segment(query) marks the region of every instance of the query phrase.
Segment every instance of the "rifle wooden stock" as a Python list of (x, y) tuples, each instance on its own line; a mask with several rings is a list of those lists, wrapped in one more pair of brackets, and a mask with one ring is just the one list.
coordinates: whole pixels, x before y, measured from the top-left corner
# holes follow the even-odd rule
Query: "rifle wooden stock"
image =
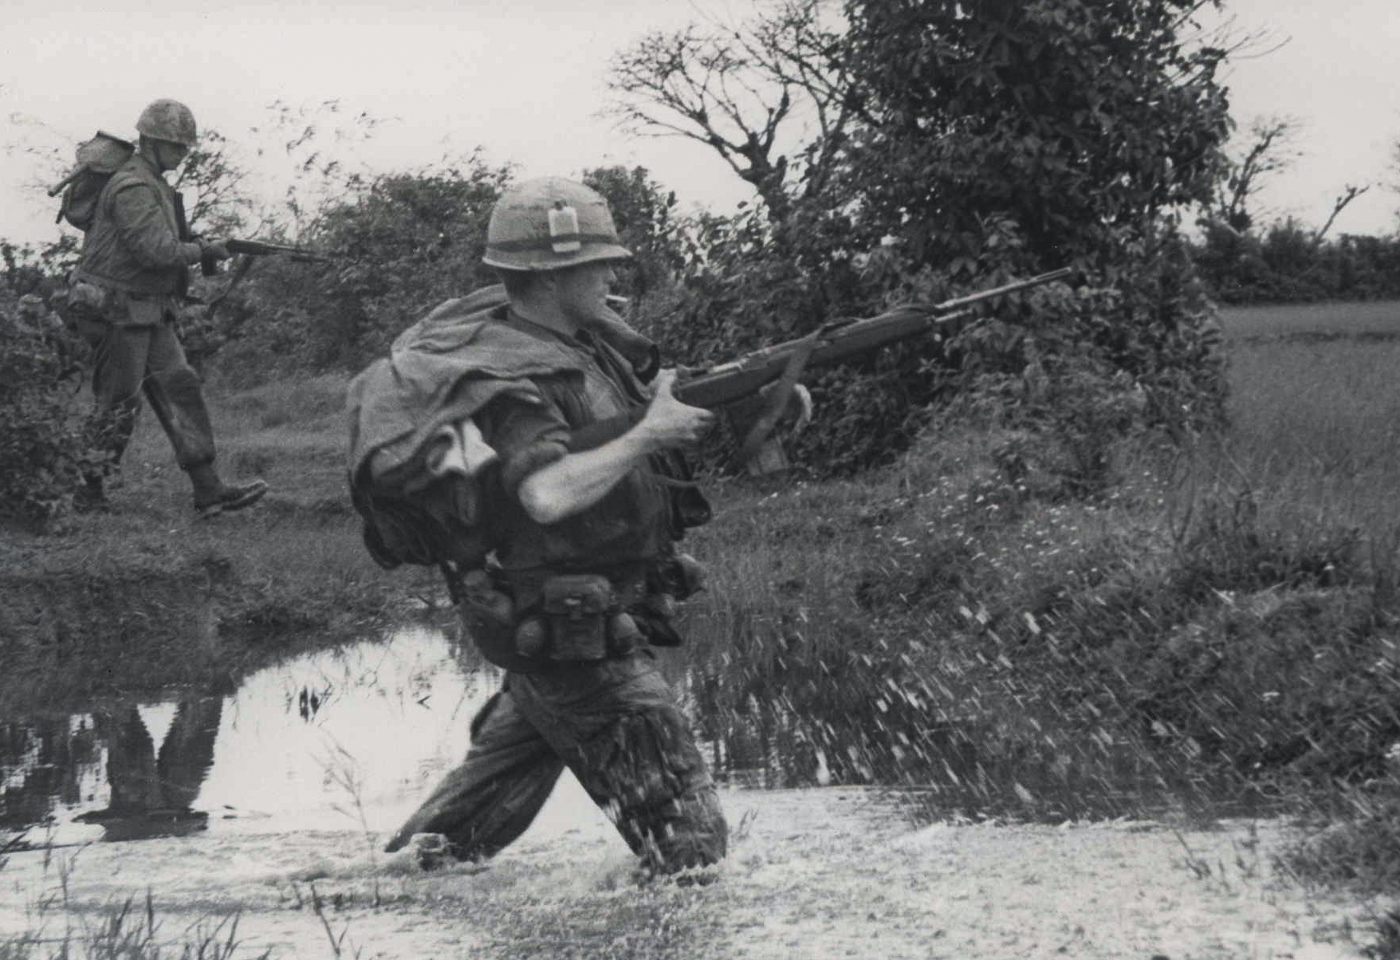
[[(833, 364), (921, 334), (937, 325), (970, 315), (975, 305), (1000, 296), (1063, 279), (1071, 275), (1071, 267), (1061, 269), (937, 304), (915, 304), (901, 305), (875, 317), (861, 320), (845, 319), (830, 322), (817, 332), (816, 343), (807, 359), (808, 364)], [(684, 403), (705, 408), (721, 406), (750, 395), (781, 376), (791, 357), (800, 349), (805, 349), (807, 337), (760, 349), (737, 359), (696, 372), (675, 384), (674, 395)]]

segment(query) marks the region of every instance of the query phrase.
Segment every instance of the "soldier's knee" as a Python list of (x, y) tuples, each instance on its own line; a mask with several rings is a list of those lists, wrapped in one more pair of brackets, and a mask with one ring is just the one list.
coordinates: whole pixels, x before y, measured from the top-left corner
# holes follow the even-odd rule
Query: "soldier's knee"
[(714, 787), (708, 787), (647, 811), (635, 811), (623, 831), (633, 833), (633, 845), (642, 856), (648, 868), (655, 872), (665, 874), (714, 865), (727, 855), (728, 828)]
[(202, 389), (202, 384), (200, 379), (193, 369), (187, 365), (181, 365), (162, 371), (157, 377), (164, 392), (173, 399), (194, 399), (200, 397)]

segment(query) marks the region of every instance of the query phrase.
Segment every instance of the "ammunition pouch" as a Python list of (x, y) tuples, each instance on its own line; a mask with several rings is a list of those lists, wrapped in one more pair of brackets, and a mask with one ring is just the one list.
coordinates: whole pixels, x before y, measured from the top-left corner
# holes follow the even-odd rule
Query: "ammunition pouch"
[(668, 557), (660, 563), (630, 565), (607, 574), (555, 574), (542, 571), (496, 572), (474, 571), (462, 580), (457, 591), (457, 608), (464, 627), (488, 661), (507, 669), (524, 673), (540, 673), (560, 664), (589, 662), (626, 656), (644, 645), (675, 646), (682, 642), (670, 621), (676, 610), (676, 601), (703, 589), (703, 568), (689, 556)]
[(102, 288), (83, 280), (75, 280), (64, 295), (55, 302), (56, 311), (70, 331), (78, 331), (86, 324), (104, 322), (107, 293)]
[(644, 640), (632, 617), (623, 610), (621, 599), (608, 577), (592, 574), (571, 574), (548, 577), (541, 585), (538, 612), (523, 619), (515, 631), (515, 645), (517, 654), (531, 659), (561, 662), (584, 662), (626, 656)]
[(598, 575), (562, 575), (544, 581), (542, 593), (542, 611), (548, 626), (549, 642), (546, 654), (552, 660), (583, 661), (603, 659), (607, 656), (607, 619), (614, 605), (612, 586), (606, 578)]

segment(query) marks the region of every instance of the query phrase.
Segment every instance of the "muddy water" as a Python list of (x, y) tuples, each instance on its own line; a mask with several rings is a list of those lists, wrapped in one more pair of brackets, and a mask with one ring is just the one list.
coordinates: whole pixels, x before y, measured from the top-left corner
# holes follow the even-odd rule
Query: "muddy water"
[[(64, 845), (206, 832), (217, 834), (356, 829), (382, 834), (394, 828), (439, 777), (466, 753), (470, 718), (499, 684), (497, 670), (465, 660), (438, 631), (409, 628), (382, 642), (364, 642), (299, 658), (248, 676), (232, 691), (182, 689), (130, 698), (105, 698), (78, 713), (0, 719), (0, 837), (26, 831), (28, 843)], [(598, 815), (575, 782), (566, 779), (541, 817), (543, 830), (566, 831)]]

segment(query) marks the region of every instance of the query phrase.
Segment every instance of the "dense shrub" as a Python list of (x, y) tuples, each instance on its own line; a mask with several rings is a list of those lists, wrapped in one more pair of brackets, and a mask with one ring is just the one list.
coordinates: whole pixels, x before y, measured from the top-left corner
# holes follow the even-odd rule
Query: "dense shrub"
[(1291, 218), (1271, 224), (1262, 234), (1231, 232), (1216, 225), (1208, 226), (1201, 238), (1192, 244), (1192, 256), (1212, 295), (1224, 304), (1316, 302), (1330, 300), (1371, 300), (1400, 297), (1400, 237), (1342, 235), (1335, 239), (1318, 239), (1312, 231)]
[(82, 469), (89, 457), (73, 401), (77, 386), (76, 344), (64, 333), (17, 328), (11, 305), (0, 299), (0, 319), (0, 516), (41, 524), (63, 513), (82, 478)]
[(220, 305), (220, 328), (229, 355), (219, 361), (229, 372), (266, 377), (279, 371), (357, 368), (385, 351), (396, 335), (438, 303), (490, 280), (480, 265), (489, 212), (509, 174), (506, 168), (491, 168), (474, 155), (462, 164), (351, 181), (351, 192), (330, 202), (296, 241), (334, 257), (329, 265), (271, 257), (254, 265), (245, 282)]

